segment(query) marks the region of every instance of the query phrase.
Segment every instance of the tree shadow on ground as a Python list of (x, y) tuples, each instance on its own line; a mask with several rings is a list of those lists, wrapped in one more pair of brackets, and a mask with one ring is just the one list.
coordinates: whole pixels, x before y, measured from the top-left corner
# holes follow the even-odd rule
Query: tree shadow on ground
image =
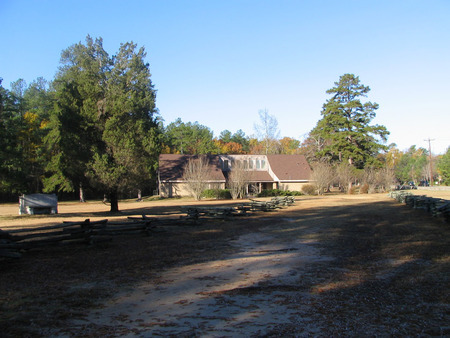
[[(291, 306), (299, 306), (297, 318), (308, 318), (322, 335), (441, 335), (449, 321), (450, 228), (440, 220), (433, 218), (424, 212), (410, 209), (391, 200), (373, 203), (356, 203), (342, 201), (342, 205), (305, 208), (289, 208), (273, 213), (263, 213), (250, 217), (227, 221), (208, 221), (198, 226), (172, 229), (146, 237), (138, 236), (124, 236), (99, 246), (72, 245), (38, 250), (29, 253), (19, 261), (0, 261), (0, 288), (3, 292), (1, 309), (5, 315), (0, 324), (1, 331), (13, 334), (33, 333), (31, 323), (37, 328), (63, 326), (69, 314), (82, 316), (87, 308), (113, 294), (117, 289), (151, 279), (154, 272), (164, 268), (220, 259), (236, 251), (229, 241), (250, 232), (268, 232), (280, 241), (300, 240), (315, 246), (325, 255), (334, 259), (310, 264), (298, 271), (298, 281), (287, 297)], [(159, 207), (127, 209), (125, 215), (169, 215), (180, 207)], [(307, 334), (306, 328), (293, 319), (291, 324), (283, 324), (276, 329), (290, 335)], [(312, 297), (308, 306), (301, 306), (304, 299), (301, 295), (306, 292)], [(88, 287), (78, 292), (72, 287), (82, 283)], [(67, 217), (93, 217), (91, 213)]]

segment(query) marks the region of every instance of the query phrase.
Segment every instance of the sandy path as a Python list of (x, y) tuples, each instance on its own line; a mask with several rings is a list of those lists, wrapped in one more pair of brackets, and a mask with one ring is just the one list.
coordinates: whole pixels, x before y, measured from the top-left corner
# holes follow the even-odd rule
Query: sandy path
[[(330, 259), (319, 255), (319, 251), (313, 244), (299, 241), (283, 242), (275, 241), (271, 235), (263, 233), (255, 233), (242, 236), (232, 244), (237, 247), (237, 253), (220, 260), (174, 268), (163, 272), (154, 280), (140, 285), (136, 288), (120, 295), (104, 307), (89, 314), (86, 320), (77, 322), (75, 331), (89, 333), (102, 327), (110, 332), (107, 328), (114, 328), (114, 334), (131, 336), (140, 335), (146, 336), (155, 335), (169, 336), (192, 335), (205, 337), (224, 336), (248, 336), (261, 334), (274, 328), (279, 324), (293, 323), (294, 317), (298, 321), (298, 308), (290, 307), (286, 298), (294, 292), (299, 278), (299, 268), (309, 262)], [(303, 296), (306, 305), (312, 296), (305, 292)]]

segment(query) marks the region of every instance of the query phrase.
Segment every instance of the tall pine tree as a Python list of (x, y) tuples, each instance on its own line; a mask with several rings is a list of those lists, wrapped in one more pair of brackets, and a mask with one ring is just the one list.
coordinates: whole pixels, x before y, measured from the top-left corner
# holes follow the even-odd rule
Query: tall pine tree
[(385, 150), (388, 148), (382, 143), (385, 143), (389, 134), (385, 126), (377, 125), (371, 125), (372, 120), (377, 116), (375, 112), (379, 107), (377, 103), (368, 102), (362, 103), (359, 98), (366, 97), (371, 88), (360, 83), (359, 77), (352, 74), (345, 74), (339, 78), (339, 82), (335, 82), (335, 87), (327, 90), (326, 94), (333, 94), (332, 98), (326, 101), (321, 112), (322, 117), (310, 134), (311, 137), (320, 138), (324, 140), (324, 147), (315, 155), (318, 157), (326, 157), (332, 162), (341, 162), (346, 161), (357, 168), (362, 168), (368, 164), (373, 165), (376, 160), (376, 156), (380, 150)]

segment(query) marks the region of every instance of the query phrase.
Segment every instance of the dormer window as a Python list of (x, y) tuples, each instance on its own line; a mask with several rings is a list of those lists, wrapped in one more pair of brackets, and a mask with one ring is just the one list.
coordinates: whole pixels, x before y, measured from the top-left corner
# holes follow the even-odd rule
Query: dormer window
[(229, 169), (229, 162), (228, 160), (224, 160), (223, 163), (223, 170), (225, 171)]

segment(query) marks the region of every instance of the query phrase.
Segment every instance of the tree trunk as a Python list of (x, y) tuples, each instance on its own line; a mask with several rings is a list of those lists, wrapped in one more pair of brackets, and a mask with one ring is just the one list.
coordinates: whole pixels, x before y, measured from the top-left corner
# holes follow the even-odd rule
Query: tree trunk
[(119, 211), (118, 204), (118, 199), (117, 190), (114, 190), (109, 193), (110, 203), (110, 212), (117, 212)]
[(142, 196), (141, 191), (142, 190), (138, 189), (138, 197), (137, 201), (139, 202), (142, 201)]
[(85, 202), (84, 191), (82, 184), (83, 183), (80, 183), (79, 188), (79, 198), (81, 203), (84, 203)]

